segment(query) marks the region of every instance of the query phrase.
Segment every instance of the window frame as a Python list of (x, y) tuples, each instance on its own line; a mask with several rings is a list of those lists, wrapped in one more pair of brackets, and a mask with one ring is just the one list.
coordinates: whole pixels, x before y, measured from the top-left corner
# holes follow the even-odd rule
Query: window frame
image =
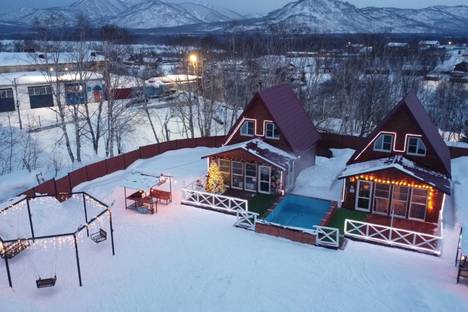
[[(244, 120), (244, 121), (240, 128), (240, 134), (241, 136), (250, 137), (254, 137), (255, 135), (255, 126), (256, 122), (253, 120)], [(247, 133), (244, 132), (244, 126), (246, 126), (248, 124), (252, 124), (252, 134), (248, 133), (248, 126), (247, 127)]]
[(14, 95), (13, 90), (12, 88), (0, 88), (0, 99), (14, 99)]
[[(408, 155), (414, 156), (425, 157), (427, 154), (427, 147), (421, 137), (413, 136), (408, 136), (407, 140), (407, 144), (406, 153)], [(410, 152), (410, 140), (411, 140), (413, 139), (417, 140), (416, 147), (416, 153)], [(424, 148), (424, 154), (422, 154), (418, 153), (421, 143)]]
[[(426, 220), (428, 204), (429, 197), (429, 193), (427, 190), (423, 189), (418, 189), (412, 188), (411, 191), (410, 197), (410, 201), (408, 215), (408, 219), (420, 221), (424, 221)], [(424, 216), (421, 220), (421, 218), (411, 217), (412, 213), (413, 205), (417, 205), (422, 206), (424, 205)], [(423, 195), (415, 194), (415, 191), (424, 191), (426, 192), (425, 199), (425, 204), (423, 204), (418, 202), (414, 202), (413, 197), (414, 196), (423, 197)]]
[[(373, 144), (373, 151), (381, 152), (390, 153), (392, 152), (392, 148), (394, 141), (394, 135), (390, 133), (381, 133), (376, 139)], [(390, 147), (388, 150), (384, 149), (383, 150), (383, 146), (385, 143), (385, 137), (390, 137), (391, 139), (390, 143)], [(382, 148), (378, 148), (376, 146), (377, 142), (379, 141), (382, 136)]]
[[(273, 122), (271, 121), (265, 121), (264, 130), (265, 134), (265, 138), (269, 139), (278, 140), (280, 139), (280, 135), (278, 126)], [(269, 136), (268, 133), (268, 126), (273, 126), (272, 132), (272, 136)], [(275, 136), (275, 131), (277, 134), (277, 136)]]
[[(224, 184), (226, 186), (230, 187), (231, 177), (231, 161), (232, 160), (219, 158), (218, 160), (218, 164), (219, 170), (223, 178)], [(227, 162), (229, 167), (228, 170), (230, 171), (223, 171), (223, 166), (221, 166), (221, 162)]]

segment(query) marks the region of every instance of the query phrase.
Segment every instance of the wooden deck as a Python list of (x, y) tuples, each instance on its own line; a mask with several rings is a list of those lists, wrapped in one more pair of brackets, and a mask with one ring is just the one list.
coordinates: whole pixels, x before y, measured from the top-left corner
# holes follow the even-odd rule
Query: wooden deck
[[(419, 221), (405, 219), (393, 218), (393, 227), (422, 233), (434, 235), (439, 235), (440, 233), (438, 225), (436, 224)], [(369, 214), (365, 222), (377, 224), (379, 225), (390, 226), (392, 222), (390, 217), (382, 216), (374, 214)]]

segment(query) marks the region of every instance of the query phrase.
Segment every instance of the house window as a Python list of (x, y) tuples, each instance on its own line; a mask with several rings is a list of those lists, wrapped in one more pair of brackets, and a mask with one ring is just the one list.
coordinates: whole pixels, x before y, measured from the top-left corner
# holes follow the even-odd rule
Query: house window
[(224, 184), (228, 186), (230, 185), (231, 173), (231, 164), (230, 160), (223, 159), (219, 159), (219, 169), (223, 178)]
[(376, 183), (374, 189), (374, 212), (380, 214), (387, 215), (390, 201), (391, 188), (389, 184), (386, 184)]
[(245, 166), (245, 188), (246, 190), (255, 192), (257, 189), (257, 168), (256, 164), (252, 163), (246, 163)]
[(35, 108), (48, 107), (53, 106), (53, 104), (52, 89), (50, 85), (45, 85), (47, 86), (40, 86), (28, 87), (28, 91), (30, 100), (30, 104), (31, 108)]
[(428, 195), (428, 191), (425, 189), (413, 189), (412, 191), (410, 209), (409, 218), (413, 219), (424, 220), (425, 220), (427, 203)]
[(392, 148), (393, 139), (393, 135), (389, 134), (381, 134), (377, 139), (374, 144), (374, 151), (389, 152), (391, 152)]
[(15, 106), (13, 94), (13, 90), (10, 88), (8, 89), (0, 89), (0, 112), (4, 112), (13, 111), (15, 110)]
[(244, 183), (244, 167), (242, 162), (232, 161), (232, 178), (231, 185), (232, 183), (232, 188), (239, 189), (243, 189)]
[(279, 131), (275, 123), (271, 122), (266, 122), (265, 125), (265, 134), (266, 138), (271, 139), (279, 139)]
[(421, 138), (417, 137), (409, 137), (408, 139), (408, 143), (407, 154), (412, 155), (421, 156), (425, 156), (427, 151), (426, 147), (424, 143)]
[(243, 124), (241, 128), (241, 135), (246, 136), (254, 136), (254, 121), (250, 120), (246, 120)]

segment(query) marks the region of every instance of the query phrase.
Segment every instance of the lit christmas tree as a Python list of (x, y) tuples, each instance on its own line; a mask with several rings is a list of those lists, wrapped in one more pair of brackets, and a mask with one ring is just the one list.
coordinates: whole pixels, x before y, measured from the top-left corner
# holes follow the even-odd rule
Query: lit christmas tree
[(215, 163), (211, 163), (208, 173), (206, 187), (206, 191), (212, 193), (220, 194), (224, 192), (225, 190), (223, 177), (219, 169), (219, 166)]

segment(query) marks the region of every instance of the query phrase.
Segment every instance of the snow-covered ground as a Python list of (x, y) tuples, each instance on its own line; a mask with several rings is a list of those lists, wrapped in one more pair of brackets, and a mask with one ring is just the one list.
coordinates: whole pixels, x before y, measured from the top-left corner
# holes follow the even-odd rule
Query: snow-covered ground
[[(76, 190), (85, 191), (113, 205), (116, 256), (112, 258), (109, 241), (97, 246), (84, 237), (80, 240), (80, 253), (84, 287), (78, 287), (73, 246), (66, 244), (57, 251), (53, 248), (27, 250), (11, 262), (14, 286), (14, 290), (8, 289), (4, 263), (0, 261), (0, 293), (1, 311), (131, 311), (399, 311), (468, 311), (468, 287), (455, 284), (456, 270), (453, 264), (457, 234), (456, 227), (445, 227), (444, 253), (440, 258), (397, 249), (350, 241), (342, 252), (305, 245), (232, 227), (235, 217), (180, 205), (180, 188), (206, 172), (206, 161), (199, 158), (216, 150), (207, 148), (197, 148), (169, 152), (147, 160), (140, 160), (128, 169), (78, 186)], [(168, 206), (161, 205), (156, 215), (141, 215), (131, 211), (125, 211), (122, 184), (126, 176), (135, 171), (158, 175), (163, 172), (174, 176), (174, 203)], [(296, 187), (301, 193), (318, 196), (322, 193), (337, 196), (338, 187), (330, 185), (333, 177), (346, 160), (349, 150), (334, 150), (337, 157), (332, 159), (318, 158), (318, 166), (305, 172), (298, 181)], [(57, 284), (54, 289), (35, 289), (36, 271), (43, 276), (57, 274)], [(309, 183), (306, 179), (315, 177), (316, 183)], [(460, 159), (465, 169), (468, 159)], [(458, 187), (468, 187), (464, 179)]]

